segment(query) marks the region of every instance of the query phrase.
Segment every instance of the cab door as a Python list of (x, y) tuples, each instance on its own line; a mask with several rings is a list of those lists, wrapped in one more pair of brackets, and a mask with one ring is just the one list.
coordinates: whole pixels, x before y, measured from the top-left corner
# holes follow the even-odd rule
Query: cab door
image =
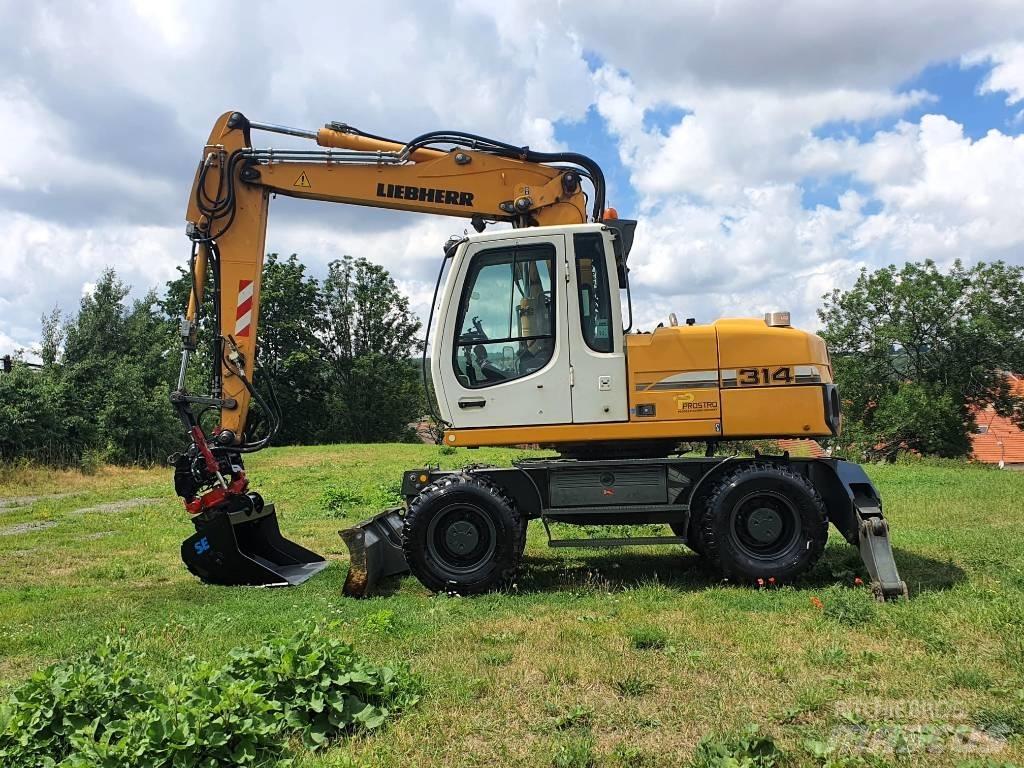
[(450, 359), (439, 360), (448, 412), (453, 425), (460, 428), (522, 426), (572, 423), (572, 401), (570, 395), (569, 348), (565, 319), (567, 278), (564, 235), (554, 235), (498, 239), (468, 244), (455, 278), (450, 300), (443, 327)]
[(610, 232), (599, 229), (572, 233), (568, 262), (571, 289), (568, 298), (568, 315), (570, 358), (572, 381), (572, 413), (574, 423), (593, 423), (628, 420), (628, 386), (618, 285)]

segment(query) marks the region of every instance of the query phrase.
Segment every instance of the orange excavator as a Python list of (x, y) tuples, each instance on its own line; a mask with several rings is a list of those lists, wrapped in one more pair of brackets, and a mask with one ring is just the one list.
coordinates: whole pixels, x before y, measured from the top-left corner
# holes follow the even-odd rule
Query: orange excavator
[[(559, 458), (455, 471), (418, 467), (403, 473), (403, 505), (341, 533), (352, 555), (346, 593), (364, 595), (384, 576), (409, 570), (431, 590), (469, 594), (499, 587), (512, 579), (522, 559), (527, 521), (541, 519), (551, 546), (688, 545), (727, 578), (742, 582), (791, 581), (812, 566), (822, 552), (830, 523), (860, 549), (876, 594), (883, 599), (907, 594), (893, 560), (879, 495), (860, 467), (836, 458), (716, 456), (720, 440), (835, 436), (841, 415), (828, 352), (820, 337), (791, 327), (788, 312), (680, 326), (673, 315), (652, 333), (633, 333), (627, 261), (636, 224), (605, 208), (605, 181), (597, 162), (573, 152), (544, 153), (467, 133), (438, 130), (401, 143), (334, 122), (315, 132), (253, 122), (238, 112), (227, 112), (215, 124), (197, 170), (187, 213), (193, 287), (182, 329), (181, 373), (172, 401), (192, 440), (187, 450), (174, 457), (175, 483), (197, 530), (182, 546), (183, 561), (201, 580), (224, 584), (299, 584), (327, 565), (323, 558), (280, 535), (274, 507), (250, 488), (242, 458), (268, 444), (285, 414), (254, 388), (261, 276), (269, 201), (273, 194), (466, 218), (477, 234), (453, 237), (445, 247), (427, 331), (433, 335), (428, 398), (448, 446), (463, 447), (533, 443), (557, 449)], [(551, 537), (550, 521), (577, 525), (666, 523), (673, 536), (560, 540)], [(196, 352), (199, 311), (208, 305), (212, 330), (211, 391), (199, 396), (186, 389), (186, 373)], [(315, 141), (315, 149), (256, 149), (251, 141), (254, 130)], [(254, 403), (270, 427), (260, 438), (251, 433), (248, 415)], [(705, 457), (679, 455), (679, 445), (706, 441)], [(219, 423), (207, 434), (199, 418), (208, 409), (220, 411)], [(212, 298), (203, 290), (212, 274)]]

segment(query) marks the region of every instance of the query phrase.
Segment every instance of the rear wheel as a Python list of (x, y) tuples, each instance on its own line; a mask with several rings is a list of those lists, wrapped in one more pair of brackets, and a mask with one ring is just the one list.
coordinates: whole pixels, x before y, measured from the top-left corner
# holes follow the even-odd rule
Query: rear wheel
[(482, 477), (468, 474), (446, 476), (422, 490), (410, 504), (403, 531), (403, 548), (411, 571), (428, 589), (465, 595), (479, 593), (500, 587), (512, 579), (521, 561), (525, 537), (525, 522), (512, 501), (495, 485)]
[(700, 518), (700, 536), (709, 562), (727, 578), (747, 583), (774, 578), (778, 583), (791, 580), (808, 570), (820, 557), (827, 541), (828, 525), (825, 507), (814, 487), (802, 476), (784, 465), (765, 463), (755, 463), (739, 467), (725, 475), (714, 484), (706, 499)]

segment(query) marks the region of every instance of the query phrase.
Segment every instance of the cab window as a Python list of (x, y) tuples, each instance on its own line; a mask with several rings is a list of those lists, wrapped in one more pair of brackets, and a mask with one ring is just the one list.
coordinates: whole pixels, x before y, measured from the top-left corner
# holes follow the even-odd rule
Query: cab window
[(576, 265), (576, 273), (579, 296), (580, 322), (583, 337), (588, 347), (596, 352), (613, 352), (611, 301), (603, 239), (600, 233), (578, 233), (574, 237), (574, 246)]
[(459, 306), (453, 364), (460, 383), (467, 388), (480, 388), (516, 379), (542, 369), (551, 360), (554, 350), (554, 307), (552, 290), (555, 249), (549, 243), (530, 246), (489, 249), (476, 254), (471, 261)]

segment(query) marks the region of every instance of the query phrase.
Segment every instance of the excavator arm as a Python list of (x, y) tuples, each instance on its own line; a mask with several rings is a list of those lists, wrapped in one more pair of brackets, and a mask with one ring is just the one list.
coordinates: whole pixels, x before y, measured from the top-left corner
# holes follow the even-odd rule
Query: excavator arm
[[(213, 129), (194, 182), (187, 213), (188, 231), (196, 247), (192, 278), (195, 286), (186, 317), (192, 334), (209, 268), (215, 269), (220, 374), (215, 374), (214, 398), (221, 398), (221, 426), (236, 440), (244, 440), (255, 354), (259, 319), (260, 285), (270, 195), (279, 194), (308, 199), (469, 218), (478, 228), (490, 221), (507, 221), (517, 226), (585, 223), (587, 217), (581, 175), (589, 175), (595, 184), (596, 197), (604, 196), (600, 169), (586, 158), (569, 153), (541, 154), (462, 134), (429, 134), (419, 143), (439, 141), (501, 147), (501, 154), (486, 148), (461, 147), (447, 151), (401, 144), (369, 136), (337, 123), (313, 133), (251, 123), (237, 111), (223, 114)], [(261, 128), (315, 140), (322, 149), (253, 149), (251, 131)], [(603, 208), (603, 200), (595, 200), (595, 217)], [(579, 168), (565, 167), (565, 163), (578, 163)]]
[[(237, 539), (239, 519), (269, 528), (253, 539), (271, 539), (274, 553), (298, 546), (282, 538), (258, 493), (250, 492), (241, 457), (268, 444), (283, 415), (253, 387), (259, 324), (260, 294), (269, 201), (275, 195), (467, 218), (479, 232), (490, 222), (510, 222), (514, 227), (584, 223), (588, 220), (584, 178), (593, 186), (593, 220), (599, 221), (604, 207), (604, 180), (598, 164), (576, 153), (542, 153), (465, 133), (442, 131), (425, 134), (403, 144), (335, 122), (313, 132), (252, 122), (239, 112), (226, 112), (215, 123), (196, 173), (187, 210), (187, 234), (192, 242), (191, 269), (193, 286), (181, 331), (183, 344), (179, 382), (170, 399), (193, 441), (188, 450), (174, 458), (176, 491), (183, 497), (198, 531), (181, 549), (187, 565), (204, 580), (225, 583), (268, 583), (268, 576), (253, 567), (251, 578), (239, 564), (211, 564), (211, 536), (228, 534), (208, 527), (216, 520), (233, 519)], [(198, 349), (198, 329), (202, 309), (209, 305), (212, 340), (209, 395), (194, 395), (186, 389), (187, 370)], [(253, 132), (283, 134), (311, 142), (308, 148), (254, 148)], [(268, 432), (258, 440), (249, 430), (249, 410), (254, 399), (267, 417)], [(219, 410), (219, 424), (207, 435), (199, 418), (208, 409)], [(304, 573), (277, 573), (279, 583), (296, 583)], [(312, 552), (292, 554), (299, 564)], [(214, 296), (204, 295), (209, 281)]]

